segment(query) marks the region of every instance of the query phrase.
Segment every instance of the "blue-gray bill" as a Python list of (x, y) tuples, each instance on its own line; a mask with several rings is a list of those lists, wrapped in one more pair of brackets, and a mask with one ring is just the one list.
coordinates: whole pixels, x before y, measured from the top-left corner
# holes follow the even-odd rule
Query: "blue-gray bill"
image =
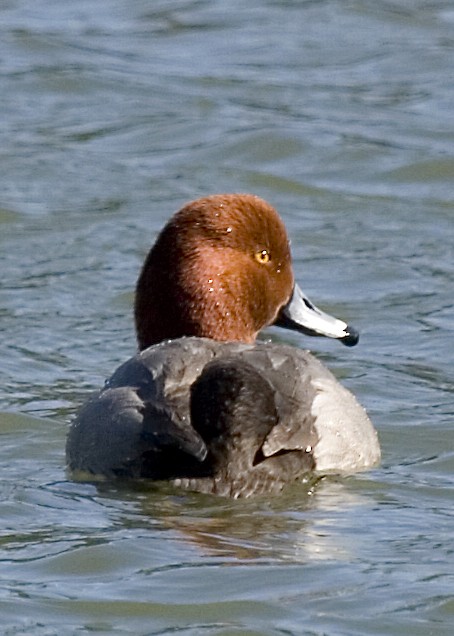
[(297, 284), (295, 284), (292, 296), (287, 304), (280, 311), (274, 325), (288, 329), (298, 331), (310, 336), (321, 336), (338, 339), (346, 346), (353, 346), (357, 344), (359, 339), (359, 333), (354, 327), (318, 309), (303, 293)]

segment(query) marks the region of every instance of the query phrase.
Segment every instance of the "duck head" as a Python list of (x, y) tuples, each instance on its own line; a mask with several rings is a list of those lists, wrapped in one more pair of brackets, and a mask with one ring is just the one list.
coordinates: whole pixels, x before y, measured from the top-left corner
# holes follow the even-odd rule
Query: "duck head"
[(173, 216), (164, 227), (147, 256), (137, 283), (135, 301), (135, 323), (140, 350), (164, 340), (188, 336), (205, 337), (221, 341), (237, 341), (252, 343), (261, 329), (273, 324), (312, 335), (336, 338), (349, 346), (356, 344), (359, 336), (354, 329), (316, 308), (301, 291), (294, 280), (289, 243), (285, 227), (276, 210), (264, 200), (249, 194), (225, 194), (206, 197), (188, 204)]

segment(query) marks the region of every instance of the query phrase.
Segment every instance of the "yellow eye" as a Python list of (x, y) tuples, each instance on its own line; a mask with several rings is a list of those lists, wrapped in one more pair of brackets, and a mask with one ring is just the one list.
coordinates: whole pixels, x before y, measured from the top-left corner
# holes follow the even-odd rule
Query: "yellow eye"
[(255, 253), (255, 258), (257, 262), (261, 264), (265, 264), (269, 262), (271, 258), (269, 251), (265, 249), (264, 249)]

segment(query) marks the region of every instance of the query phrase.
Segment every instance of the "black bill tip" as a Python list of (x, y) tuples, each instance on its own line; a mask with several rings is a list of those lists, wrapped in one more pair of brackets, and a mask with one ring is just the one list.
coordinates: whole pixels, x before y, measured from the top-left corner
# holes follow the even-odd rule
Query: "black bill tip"
[(350, 325), (348, 325), (345, 331), (346, 335), (341, 339), (341, 342), (346, 346), (350, 347), (354, 346), (358, 343), (359, 339), (359, 333), (355, 328)]

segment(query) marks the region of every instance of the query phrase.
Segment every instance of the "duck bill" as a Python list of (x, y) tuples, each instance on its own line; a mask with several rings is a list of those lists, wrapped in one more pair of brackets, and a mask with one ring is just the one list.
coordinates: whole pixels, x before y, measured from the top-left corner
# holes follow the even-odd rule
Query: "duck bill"
[(321, 336), (338, 339), (346, 346), (352, 346), (356, 345), (359, 339), (359, 335), (358, 331), (344, 322), (318, 309), (303, 293), (297, 284), (295, 284), (292, 296), (287, 304), (280, 311), (274, 325), (288, 329), (298, 331), (310, 336)]

